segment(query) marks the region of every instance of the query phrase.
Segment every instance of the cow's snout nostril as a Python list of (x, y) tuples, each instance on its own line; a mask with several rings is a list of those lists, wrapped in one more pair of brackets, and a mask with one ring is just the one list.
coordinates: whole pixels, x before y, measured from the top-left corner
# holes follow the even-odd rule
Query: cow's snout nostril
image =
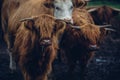
[(45, 43), (49, 43), (51, 41), (49, 40), (44, 40)]
[(50, 42), (50, 40), (44, 40), (44, 42)]
[(73, 20), (69, 18), (65, 18), (65, 20), (64, 18), (65, 22), (69, 23), (73, 23)]
[(48, 46), (52, 44), (52, 41), (49, 39), (43, 39), (40, 43), (40, 45), (44, 46)]
[(99, 50), (99, 47), (96, 45), (89, 45), (89, 50), (91, 51), (95, 51)]
[(66, 18), (63, 20), (67, 21), (71, 21), (71, 19), (70, 18)]

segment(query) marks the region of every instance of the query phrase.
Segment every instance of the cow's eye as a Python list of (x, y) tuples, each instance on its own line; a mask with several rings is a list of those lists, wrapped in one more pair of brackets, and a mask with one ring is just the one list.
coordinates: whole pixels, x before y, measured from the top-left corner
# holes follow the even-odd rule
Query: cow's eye
[(73, 6), (71, 6), (70, 9), (73, 9)]
[(56, 10), (62, 10), (58, 7), (55, 7)]

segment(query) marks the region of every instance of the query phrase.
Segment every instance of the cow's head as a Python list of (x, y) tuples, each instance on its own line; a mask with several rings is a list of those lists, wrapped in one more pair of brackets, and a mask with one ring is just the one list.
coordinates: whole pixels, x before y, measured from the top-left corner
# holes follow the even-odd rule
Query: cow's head
[(65, 27), (64, 24), (65, 26), (65, 22), (59, 21), (57, 20), (52, 16), (44, 14), (40, 15), (35, 17), (27, 18), (21, 20), (24, 24), (25, 27), (29, 30), (33, 32), (36, 32), (36, 36), (37, 35), (40, 46), (47, 46), (52, 45), (52, 44), (55, 38), (56, 40), (57, 41), (59, 37), (62, 33), (64, 31)]
[(45, 2), (45, 6), (48, 8), (53, 8), (54, 10), (54, 14), (53, 14), (56, 19), (66, 20), (72, 22), (72, 14), (73, 8), (73, 4), (72, 0), (46, 0)]
[[(66, 25), (70, 27), (66, 27), (65, 33), (64, 36), (67, 36), (62, 38), (63, 40), (63, 42), (65, 38), (67, 42), (65, 42), (62, 43), (63, 45), (66, 44), (69, 46), (74, 47), (74, 45), (76, 45), (80, 44), (84, 50), (85, 48), (87, 52), (88, 51), (95, 51), (99, 49), (99, 44), (103, 41), (104, 41), (105, 36), (107, 35), (108, 31), (114, 31), (115, 33), (115, 30), (111, 28), (108, 27), (112, 25), (100, 25), (102, 26), (98, 25), (100, 26), (94, 24), (88, 23), (80, 26), (76, 25), (76, 26), (69, 24), (70, 25)], [(72, 45), (70, 44), (73, 43)], [(77, 41), (77, 44), (76, 43)]]
[(106, 24), (110, 24), (110, 20), (114, 17), (118, 15), (119, 15), (120, 11), (120, 9), (113, 8), (108, 6), (101, 6), (99, 7), (94, 7), (88, 8), (88, 11), (91, 15), (92, 16), (95, 23), (95, 24), (100, 25)]
[(48, 8), (53, 8), (54, 12), (53, 14), (55, 18), (56, 16), (56, 19), (66, 20), (68, 22), (74, 23), (73, 22), (72, 16), (73, 8), (83, 8), (85, 5), (86, 7), (86, 5), (89, 0), (45, 0), (44, 5)]

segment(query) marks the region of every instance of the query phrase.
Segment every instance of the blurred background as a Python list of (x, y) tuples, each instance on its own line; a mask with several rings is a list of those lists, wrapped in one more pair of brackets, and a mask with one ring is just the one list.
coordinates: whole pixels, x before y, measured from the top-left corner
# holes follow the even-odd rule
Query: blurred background
[(89, 4), (88, 2), (88, 7), (92, 6), (96, 6), (107, 5), (113, 7), (120, 8), (120, 0), (90, 0)]

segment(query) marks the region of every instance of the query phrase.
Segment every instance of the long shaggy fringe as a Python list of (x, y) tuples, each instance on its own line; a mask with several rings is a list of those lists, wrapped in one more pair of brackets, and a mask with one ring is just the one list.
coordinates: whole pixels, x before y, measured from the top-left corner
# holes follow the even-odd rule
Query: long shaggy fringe
[[(31, 30), (29, 29), (25, 26), (25, 22), (22, 22), (17, 31), (15, 40), (14, 45), (13, 51), (13, 55), (16, 59), (16, 61), (18, 61), (24, 75), (25, 76), (31, 79), (40, 78), (42, 78), (41, 80), (45, 80), (43, 78), (47, 76), (44, 75), (46, 75), (50, 72), (51, 72), (52, 67), (51, 69), (51, 67), (52, 63), (56, 56), (56, 52), (58, 48), (57, 41), (55, 40), (57, 40), (56, 36), (53, 36), (53, 44), (51, 46), (44, 48), (44, 51), (41, 51), (42, 47), (41, 49), (39, 43), (39, 38), (50, 37), (54, 27), (53, 26), (55, 25), (55, 21), (54, 17), (47, 15), (42, 15), (38, 16), (38, 17), (34, 19), (35, 23), (35, 26), (32, 26), (36, 29), (35, 30)], [(39, 31), (41, 33), (37, 34), (39, 33), (35, 31)]]
[[(47, 15), (48, 16), (44, 15), (42, 15), (40, 16), (39, 17), (35, 22), (35, 26), (37, 26), (37, 29), (41, 29), (39, 30), (40, 32), (40, 36), (41, 38), (52, 37), (51, 35), (51, 31), (52, 33), (55, 25), (55, 18), (54, 17)], [(47, 17), (49, 16), (49, 18)]]
[[(14, 50), (13, 51), (17, 54), (21, 53), (20, 54), (20, 55), (24, 55), (32, 50), (34, 46), (37, 39), (36, 33), (29, 30), (24, 26), (24, 23), (22, 23), (20, 27), (17, 31), (17, 32), (14, 44)], [(15, 55), (14, 53), (13, 55)]]
[(94, 24), (94, 22), (92, 18), (88, 12), (84, 9), (74, 9), (73, 13), (73, 17), (74, 25), (79, 26), (89, 23)]
[(98, 39), (99, 40), (101, 32), (100, 33), (100, 28), (97, 26), (93, 24), (86, 24), (82, 26), (81, 27), (81, 33), (83, 37), (84, 35), (84, 38), (89, 40), (91, 42), (97, 43)]
[(85, 38), (86, 39), (87, 39), (92, 42), (96, 43), (97, 41), (98, 39), (99, 41), (100, 35), (101, 31), (100, 33), (100, 28), (98, 26), (94, 25), (93, 19), (92, 18), (88, 12), (84, 9), (74, 9), (73, 13), (73, 17), (74, 25), (79, 26), (80, 26), (80, 30), (79, 34), (81, 34), (78, 36), (81, 36)]

